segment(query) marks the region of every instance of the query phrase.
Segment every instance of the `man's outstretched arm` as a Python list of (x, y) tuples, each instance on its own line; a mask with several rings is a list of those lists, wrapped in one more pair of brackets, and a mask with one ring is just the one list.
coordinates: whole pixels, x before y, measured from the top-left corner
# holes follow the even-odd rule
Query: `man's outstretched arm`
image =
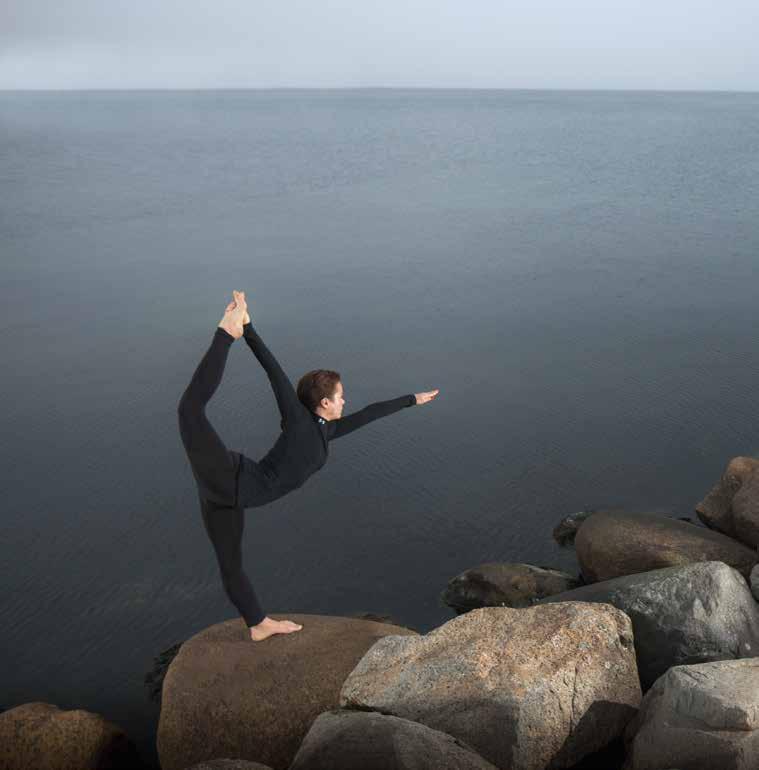
[(288, 415), (303, 407), (296, 392), (287, 376), (276, 359), (266, 346), (261, 338), (253, 328), (252, 322), (243, 324), (243, 337), (265, 371), (270, 381), (282, 419), (286, 419)]
[(394, 399), (373, 403), (356, 412), (328, 422), (328, 440), (332, 440), (343, 436), (379, 418), (387, 416), (405, 407), (413, 406), (417, 403), (415, 394), (409, 394)]

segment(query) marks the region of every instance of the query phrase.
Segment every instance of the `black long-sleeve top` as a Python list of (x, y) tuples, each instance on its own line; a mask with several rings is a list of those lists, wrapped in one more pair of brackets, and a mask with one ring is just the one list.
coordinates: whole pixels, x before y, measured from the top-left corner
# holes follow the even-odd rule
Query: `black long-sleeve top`
[(281, 416), (282, 432), (269, 452), (256, 463), (240, 453), (237, 472), (238, 503), (244, 507), (254, 507), (268, 503), (303, 485), (308, 478), (326, 463), (329, 443), (375, 420), (416, 404), (415, 394), (404, 395), (394, 399), (372, 403), (360, 410), (337, 419), (327, 420), (309, 409), (298, 399), (295, 389), (277, 361), (249, 322), (243, 326), (244, 339), (264, 369), (270, 381)]

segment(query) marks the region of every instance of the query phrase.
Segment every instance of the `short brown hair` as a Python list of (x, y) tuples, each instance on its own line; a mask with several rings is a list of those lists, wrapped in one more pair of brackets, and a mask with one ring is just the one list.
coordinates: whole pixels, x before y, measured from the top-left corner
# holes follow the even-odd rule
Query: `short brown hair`
[(324, 369), (316, 369), (308, 372), (301, 377), (297, 386), (297, 395), (299, 399), (309, 410), (314, 411), (320, 404), (322, 398), (333, 399), (337, 384), (340, 380), (340, 374), (336, 371)]

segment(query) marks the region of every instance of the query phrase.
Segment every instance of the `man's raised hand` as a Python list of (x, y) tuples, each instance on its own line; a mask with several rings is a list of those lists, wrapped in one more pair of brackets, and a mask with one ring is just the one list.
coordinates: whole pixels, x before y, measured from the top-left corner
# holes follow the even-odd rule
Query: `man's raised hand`
[(439, 392), (439, 388), (432, 391), (416, 393), (415, 396), (417, 405), (423, 404), (434, 399)]

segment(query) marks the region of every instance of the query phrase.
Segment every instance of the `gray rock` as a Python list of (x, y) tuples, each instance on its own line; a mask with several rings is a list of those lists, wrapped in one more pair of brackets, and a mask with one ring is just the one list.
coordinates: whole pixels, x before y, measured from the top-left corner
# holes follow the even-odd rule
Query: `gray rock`
[(759, 565), (756, 565), (752, 570), (750, 574), (749, 584), (750, 584), (751, 591), (755, 599), (759, 600)]
[(498, 770), (495, 766), (478, 755), (474, 749), (463, 741), (414, 721), (375, 712), (332, 710), (319, 715), (312, 725), (288, 770), (401, 770)]
[(512, 770), (539, 770), (569, 767), (615, 740), (635, 713), (641, 696), (629, 617), (612, 606), (576, 602), (519, 609), (488, 607), (472, 610), (421, 636), (385, 636), (371, 647), (348, 676), (340, 693), (340, 707), (378, 711), (421, 723), (466, 742), (492, 764)]
[(651, 513), (611, 513), (599, 512), (588, 518), (579, 529), (575, 541), (575, 549), (583, 578), (589, 583), (662, 568), (696, 562), (720, 561), (734, 567), (747, 578), (752, 568), (759, 560), (755, 550), (721, 533), (693, 524)]
[(699, 562), (686, 565), (630, 575), (585, 586), (542, 600), (540, 604), (567, 601), (601, 602), (611, 604), (626, 613), (632, 620), (638, 668), (643, 689), (647, 689), (671, 666), (759, 655), (759, 611), (744, 579), (736, 570), (721, 562)]
[(461, 613), (485, 606), (527, 607), (533, 605), (540, 598), (572, 589), (580, 585), (580, 581), (575, 577), (567, 573), (547, 567), (542, 567), (521, 563), (510, 563), (490, 562), (471, 568), (451, 579), (441, 595), (441, 600)]
[(625, 738), (628, 748), (625, 770), (655, 770), (675, 761), (691, 770), (755, 770), (759, 762), (759, 659), (752, 658), (673, 667), (657, 681), (644, 698), (639, 712), (627, 727)]
[(710, 527), (753, 547), (759, 546), (759, 471), (759, 460), (749, 457), (740, 456), (731, 459), (720, 479), (708, 494), (694, 509), (703, 523)]

